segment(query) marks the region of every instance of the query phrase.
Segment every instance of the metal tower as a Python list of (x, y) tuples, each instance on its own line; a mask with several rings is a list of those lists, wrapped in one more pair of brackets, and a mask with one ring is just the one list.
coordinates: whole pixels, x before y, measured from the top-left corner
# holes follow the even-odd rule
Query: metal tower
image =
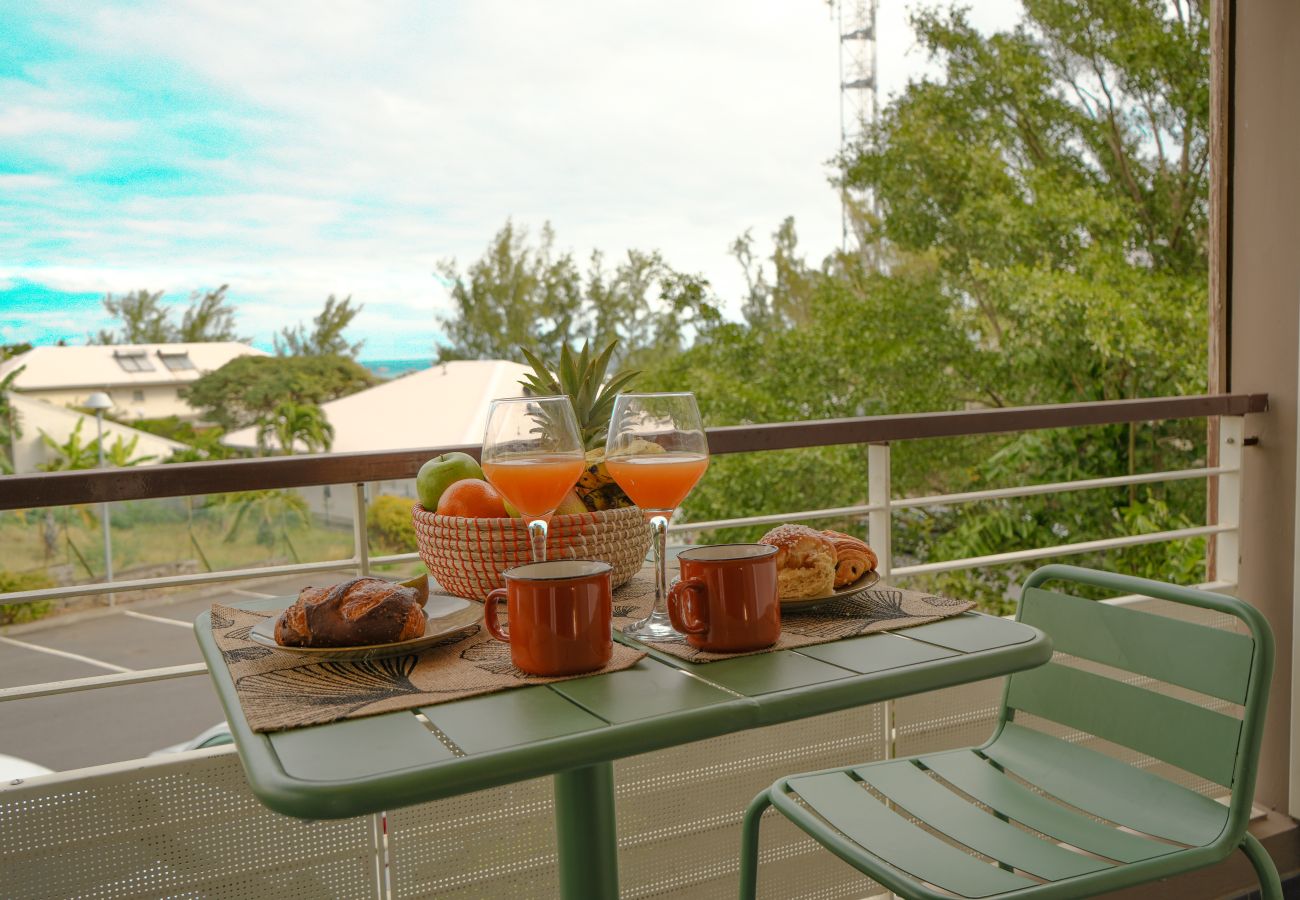
[[(876, 117), (878, 108), (876, 33), (877, 0), (836, 0), (836, 11), (839, 36), (841, 154), (846, 155), (850, 149), (860, 141)], [(852, 191), (842, 186), (842, 244), (845, 251), (849, 250), (854, 208), (872, 214), (877, 212), (874, 196), (867, 192)]]

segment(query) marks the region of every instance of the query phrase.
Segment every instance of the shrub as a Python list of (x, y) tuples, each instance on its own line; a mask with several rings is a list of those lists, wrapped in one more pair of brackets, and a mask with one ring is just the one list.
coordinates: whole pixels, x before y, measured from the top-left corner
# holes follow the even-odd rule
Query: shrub
[(368, 533), (375, 544), (387, 551), (394, 553), (415, 551), (417, 547), (412, 518), (412, 511), (415, 501), (410, 498), (387, 495), (379, 495), (370, 505), (367, 511), (367, 523)]
[[(51, 612), (54, 607), (53, 601), (38, 601), (20, 604), (0, 604), (0, 625), (16, 624), (40, 619)], [(5, 593), (52, 587), (54, 583), (42, 572), (10, 572), (0, 569), (0, 594)]]

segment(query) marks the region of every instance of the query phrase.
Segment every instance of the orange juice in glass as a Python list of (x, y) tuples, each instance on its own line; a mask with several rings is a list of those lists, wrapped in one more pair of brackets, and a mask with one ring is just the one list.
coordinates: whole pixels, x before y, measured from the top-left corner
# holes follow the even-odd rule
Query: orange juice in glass
[(606, 465), (610, 475), (637, 505), (644, 510), (673, 510), (678, 507), (706, 471), (709, 463), (708, 455), (678, 451), (667, 452), (607, 459)]
[(545, 561), (547, 529), (550, 517), (576, 483), (585, 463), (584, 450), (571, 401), (566, 395), (555, 396), (508, 398), (493, 401), (489, 411), (481, 459), (482, 468), (487, 479), (527, 520), (533, 562)]
[(706, 471), (709, 460), (707, 441), (693, 393), (666, 393), (619, 394), (615, 400), (606, 445), (606, 466), (612, 478), (644, 512), (651, 532), (656, 578), (655, 602), (649, 616), (622, 628), (624, 634), (645, 641), (671, 640), (682, 636), (671, 625), (666, 604), (666, 531), (673, 512), (680, 505)]
[(551, 515), (575, 485), (583, 470), (585, 459), (555, 454), (507, 456), (489, 462), (485, 461), (482, 466), (486, 478), (524, 517), (539, 518)]

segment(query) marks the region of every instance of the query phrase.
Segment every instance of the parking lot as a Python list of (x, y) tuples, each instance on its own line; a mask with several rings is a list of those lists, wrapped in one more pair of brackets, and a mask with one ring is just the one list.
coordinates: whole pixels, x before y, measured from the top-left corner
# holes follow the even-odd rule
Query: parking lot
[[(100, 615), (56, 618), (0, 635), (0, 688), (198, 662), (202, 661), (193, 634), (193, 620), (215, 602), (238, 602), (242, 599), (296, 595), (304, 583), (328, 584), (349, 576), (349, 571), (332, 572), (240, 583), (236, 586), (208, 586), (193, 596), (173, 598), (170, 602), (124, 605)], [(154, 682), (0, 703), (0, 753), (19, 757), (58, 770), (132, 759), (191, 738), (224, 718), (206, 674)]]

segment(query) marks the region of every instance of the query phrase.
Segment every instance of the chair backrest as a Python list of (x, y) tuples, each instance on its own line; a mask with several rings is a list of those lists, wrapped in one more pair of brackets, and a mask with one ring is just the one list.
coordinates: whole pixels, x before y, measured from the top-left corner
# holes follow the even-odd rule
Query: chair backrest
[[(1070, 566), (1054, 565), (1040, 568), (1029, 576), (1023, 589), (1016, 619), (1050, 634), (1056, 651), (1146, 678), (1109, 677), (1055, 661), (1009, 678), (1000, 722), (1004, 723), (1021, 711), (1135, 750), (1231, 789), (1229, 831), (1238, 832), (1248, 822), (1273, 661), (1273, 637), (1267, 622), (1257, 610), (1238, 598), (1150, 580)], [(1070, 584), (1094, 586), (1120, 595), (1135, 594), (1231, 615), (1245, 623), (1245, 634), (1079, 597), (1068, 592)], [(1242, 717), (1147, 688), (1134, 682), (1148, 678), (1242, 706)], [(1048, 590), (1042, 585), (1051, 582), (1061, 590)]]

